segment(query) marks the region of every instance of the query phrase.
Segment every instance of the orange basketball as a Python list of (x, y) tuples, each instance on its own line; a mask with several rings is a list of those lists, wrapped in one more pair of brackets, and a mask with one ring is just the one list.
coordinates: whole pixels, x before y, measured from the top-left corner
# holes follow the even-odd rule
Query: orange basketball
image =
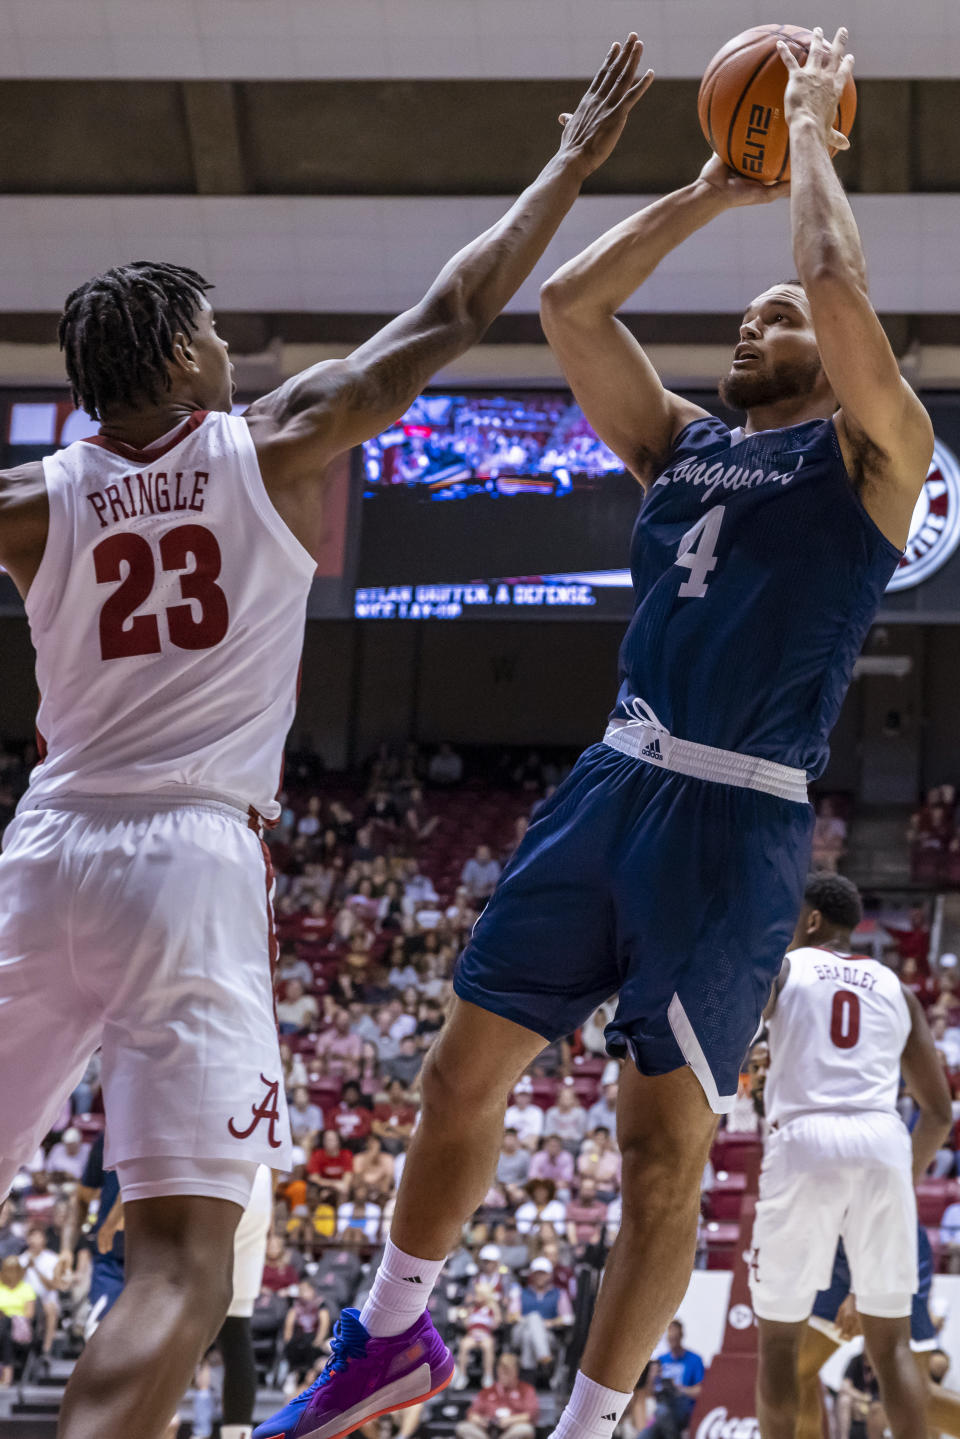
[[(730, 40), (712, 59), (703, 76), (698, 95), (698, 112), (701, 128), (710, 146), (726, 164), (746, 177), (768, 184), (789, 178), (789, 133), (782, 108), (788, 73), (776, 47), (778, 40), (785, 40), (801, 64), (805, 62), (813, 33), (802, 27), (772, 24), (753, 27)], [(857, 101), (855, 84), (851, 75), (847, 80), (837, 111), (834, 128), (848, 136), (855, 117)]]

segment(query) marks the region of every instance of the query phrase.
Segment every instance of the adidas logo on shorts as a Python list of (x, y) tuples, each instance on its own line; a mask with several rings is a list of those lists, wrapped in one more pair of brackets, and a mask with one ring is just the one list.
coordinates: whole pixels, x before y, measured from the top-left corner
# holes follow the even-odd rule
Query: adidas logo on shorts
[(642, 748), (640, 752), (642, 757), (658, 761), (663, 761), (663, 756), (660, 745), (659, 739), (655, 738), (652, 742)]

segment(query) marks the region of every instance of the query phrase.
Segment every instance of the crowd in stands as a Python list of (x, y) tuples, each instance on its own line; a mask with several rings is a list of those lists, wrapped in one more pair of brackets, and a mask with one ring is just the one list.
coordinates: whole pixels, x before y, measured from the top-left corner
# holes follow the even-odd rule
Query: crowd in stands
[(957, 824), (956, 802), (957, 794), (953, 784), (942, 784), (928, 790), (923, 803), (910, 817), (906, 838), (910, 849), (912, 878), (916, 883), (938, 887), (960, 887), (960, 831)]
[[(308, 745), (289, 750), (280, 821), (267, 837), (276, 878), (275, 919), (279, 953), (275, 979), (282, 1060), (295, 1147), (293, 1169), (277, 1182), (274, 1230), (253, 1321), (263, 1374), (292, 1391), (316, 1374), (341, 1308), (362, 1303), (389, 1226), (408, 1145), (418, 1122), (418, 1077), (427, 1052), (444, 1024), (455, 959), (537, 808), (564, 776), (567, 761), (533, 752), (464, 757), (446, 744), (427, 756), (412, 742), (398, 751), (382, 745), (360, 779), (326, 774)], [(462, 1424), (459, 1439), (497, 1431), (528, 1439), (537, 1422), (538, 1390), (551, 1381), (573, 1332), (582, 1271), (599, 1272), (619, 1225), (621, 1162), (615, 1139), (619, 1064), (606, 1056), (603, 1029), (613, 1012), (602, 1006), (577, 1033), (545, 1048), (512, 1094), (494, 1181), (431, 1299), (433, 1313), (458, 1357), (455, 1385), (482, 1389)], [(94, 1059), (58, 1124), (0, 1212), (0, 1384), (9, 1383), (32, 1354), (42, 1359), (66, 1328), (82, 1331), (89, 1241), (74, 1256), (60, 1254), (69, 1195), (82, 1178), (89, 1141), (102, 1126), (98, 1061)], [(896, 967), (927, 1009), (955, 1094), (960, 1100), (960, 971), (950, 955), (931, 962), (929, 916), (919, 906), (901, 926), (885, 922), (880, 958)], [(705, 1171), (698, 1265), (731, 1264), (741, 1192), (716, 1163)], [(830, 801), (820, 802), (814, 848), (822, 868), (835, 869), (845, 850), (846, 821)], [(733, 1145), (760, 1135), (756, 1088), (747, 1074), (724, 1137)], [(0, 753), (0, 825), (8, 818), (33, 758)], [(938, 1183), (958, 1175), (959, 1126), (933, 1172)], [(916, 834), (948, 812), (943, 787), (915, 818)]]

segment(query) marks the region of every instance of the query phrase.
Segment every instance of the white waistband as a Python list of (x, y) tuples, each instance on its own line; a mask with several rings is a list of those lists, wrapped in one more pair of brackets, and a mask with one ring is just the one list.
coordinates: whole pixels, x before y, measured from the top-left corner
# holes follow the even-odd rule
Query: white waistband
[(804, 770), (786, 766), (775, 762), (679, 739), (655, 724), (640, 720), (613, 719), (609, 722), (603, 742), (619, 751), (657, 767), (704, 780), (758, 790), (805, 805), (808, 801), (806, 774)]
[(255, 811), (238, 799), (218, 792), (184, 787), (183, 793), (161, 792), (150, 792), (119, 795), (70, 794), (33, 798), (27, 793), (20, 802), (17, 813), (39, 810), (53, 810), (93, 814), (138, 814), (170, 811), (185, 808), (195, 808), (219, 811), (246, 822), (259, 818)]

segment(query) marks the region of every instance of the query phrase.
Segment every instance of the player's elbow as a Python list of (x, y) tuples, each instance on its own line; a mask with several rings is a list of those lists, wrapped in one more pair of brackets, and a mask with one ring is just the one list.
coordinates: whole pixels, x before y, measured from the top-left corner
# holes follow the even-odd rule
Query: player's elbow
[(552, 323), (559, 323), (574, 318), (584, 310), (587, 298), (584, 288), (571, 273), (565, 269), (561, 269), (548, 279), (540, 288), (539, 295), (541, 319), (545, 329)]
[(455, 277), (428, 295), (423, 303), (423, 318), (425, 327), (442, 334), (456, 354), (463, 353), (480, 340), (495, 316), (487, 311), (480, 296), (471, 293), (461, 281)]
[(945, 1139), (953, 1125), (953, 1118), (952, 1103), (949, 1094), (938, 1096), (931, 1106), (927, 1108), (930, 1123), (937, 1126), (941, 1133), (941, 1139)]

